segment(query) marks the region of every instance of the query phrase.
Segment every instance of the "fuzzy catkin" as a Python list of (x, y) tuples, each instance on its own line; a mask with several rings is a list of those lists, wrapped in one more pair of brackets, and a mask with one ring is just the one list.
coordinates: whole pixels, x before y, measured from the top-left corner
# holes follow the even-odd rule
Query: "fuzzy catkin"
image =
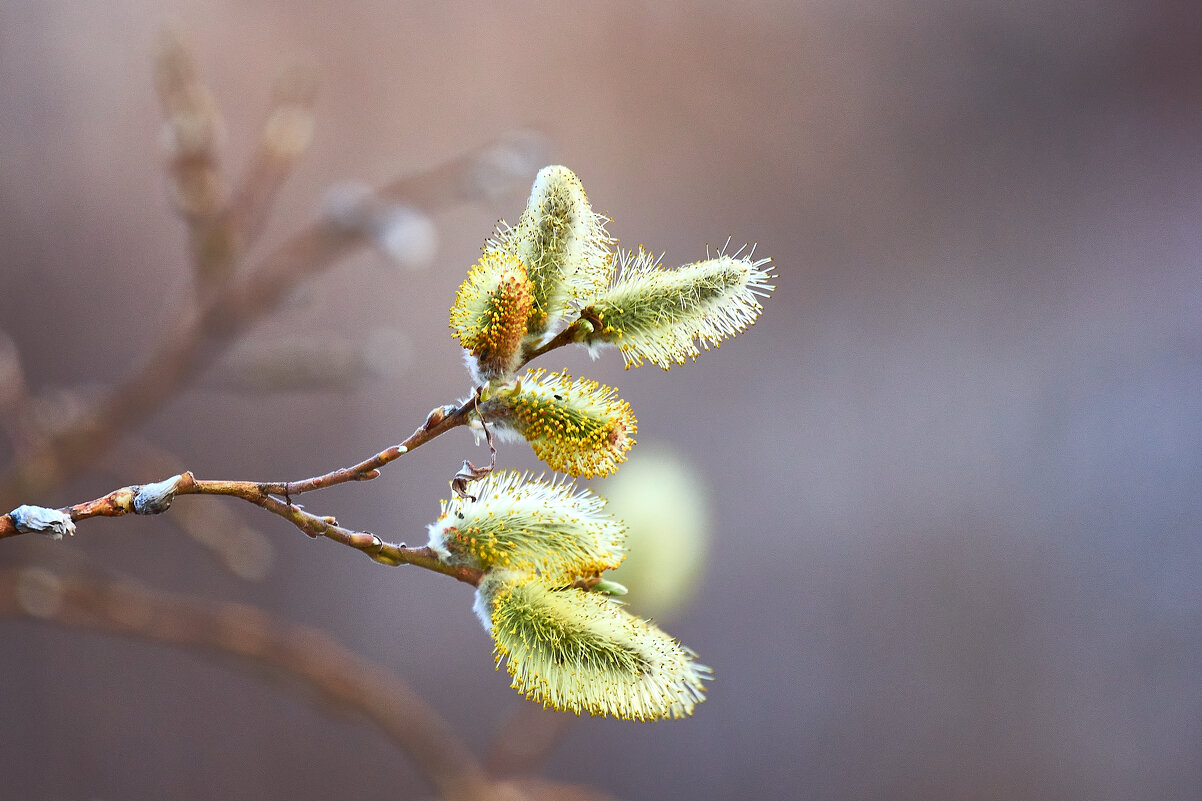
[(485, 251), (459, 289), (450, 314), (450, 326), (464, 348), (469, 367), (477, 383), (508, 376), (517, 366), (522, 341), (526, 334), (526, 322), (533, 304), (532, 288), (524, 266), (516, 256), (498, 251)]
[(709, 668), (696, 662), (694, 653), (651, 623), (626, 612), (620, 603), (605, 596), (516, 573), (497, 571), (486, 576), (477, 591), (476, 612), (493, 638), (498, 668), (504, 661), (514, 688), (533, 701), (558, 710), (644, 721), (688, 716), (705, 696), (704, 682), (712, 676)]
[(573, 379), (565, 373), (548, 374), (541, 369), (528, 372), (512, 386), (496, 391), (480, 404), (480, 412), (503, 438), (522, 438), (529, 442), (537, 457), (553, 469), (574, 476), (606, 476), (615, 471), (634, 443), (637, 422), (628, 403), (618, 398), (612, 388), (587, 379)]
[(513, 471), (498, 471), (487, 476), (475, 486), (476, 499), (459, 497), (442, 502), (440, 518), (429, 526), (429, 546), (447, 562), (485, 570), (500, 568), (523, 571), (566, 583), (617, 567), (625, 557), (624, 542), (625, 526), (604, 512), (605, 500), (565, 479), (547, 481)]
[(527, 207), (516, 225), (511, 227), (502, 223), (490, 247), (513, 254), (526, 266), (534, 301), (528, 317), (527, 334), (536, 342), (560, 320), (574, 298), (588, 294), (606, 285), (613, 270), (612, 240), (605, 231), (606, 218), (593, 212), (579, 178), (565, 166), (551, 165), (540, 170), (533, 184)]
[(762, 309), (758, 299), (773, 290), (767, 259), (755, 261), (749, 256), (723, 255), (673, 269), (663, 268), (654, 257), (642, 250), (624, 257), (618, 278), (606, 289), (590, 297), (582, 316), (599, 323), (583, 340), (593, 353), (609, 345), (621, 350), (627, 367), (639, 367), (644, 360), (666, 369), (689, 360), (752, 325)]

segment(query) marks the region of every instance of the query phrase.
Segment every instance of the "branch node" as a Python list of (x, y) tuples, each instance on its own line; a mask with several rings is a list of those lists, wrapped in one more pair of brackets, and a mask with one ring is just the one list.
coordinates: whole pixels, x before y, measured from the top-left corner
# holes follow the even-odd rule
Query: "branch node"
[(169, 509), (184, 477), (181, 473), (160, 482), (144, 485), (134, 488), (136, 492), (133, 502), (133, 512), (140, 515), (150, 515), (162, 513)]
[(452, 404), (445, 404), (431, 410), (422, 426), (422, 430), (427, 431), (431, 430), (445, 419), (449, 415), (456, 411), (457, 407)]
[(54, 540), (61, 540), (64, 534), (74, 535), (76, 528), (69, 514), (61, 511), (47, 508), (27, 505), (22, 505), (11, 511), (9, 516), (17, 530), (22, 533), (30, 533), (35, 532), (42, 533)]
[(477, 498), (467, 493), (467, 486), (472, 482), (479, 480), (490, 473), (495, 467), (497, 454), (492, 433), (479, 410), (479, 401), (482, 391), (482, 387), (477, 387), (473, 396), (472, 401), (475, 413), (485, 434), (490, 452), (490, 464), (485, 467), (476, 467), (471, 461), (465, 460), (460, 470), (451, 480), (450, 484), (452, 489), (459, 498), (467, 498), (475, 502)]

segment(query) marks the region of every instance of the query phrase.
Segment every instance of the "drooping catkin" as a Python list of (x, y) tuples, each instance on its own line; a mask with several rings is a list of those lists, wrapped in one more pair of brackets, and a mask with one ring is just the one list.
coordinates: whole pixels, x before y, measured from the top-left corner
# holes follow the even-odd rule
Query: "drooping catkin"
[(475, 610), (494, 640), (497, 666), (504, 662), (514, 688), (533, 701), (558, 710), (644, 721), (688, 716), (705, 695), (704, 681), (711, 677), (711, 669), (695, 662), (695, 654), (650, 622), (627, 613), (620, 603), (608, 597), (518, 573), (497, 571), (486, 576), (477, 590)]

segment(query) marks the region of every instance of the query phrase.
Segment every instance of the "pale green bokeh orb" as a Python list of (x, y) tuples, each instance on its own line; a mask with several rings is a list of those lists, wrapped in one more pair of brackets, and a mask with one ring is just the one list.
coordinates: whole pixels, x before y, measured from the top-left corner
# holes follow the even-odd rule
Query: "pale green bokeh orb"
[(628, 525), (627, 544), (629, 554), (620, 568), (605, 575), (629, 588), (629, 594), (623, 598), (634, 612), (661, 620), (677, 612), (692, 599), (708, 558), (710, 514), (706, 489), (693, 465), (668, 448), (641, 442), (615, 476), (597, 488), (608, 501), (607, 511)]

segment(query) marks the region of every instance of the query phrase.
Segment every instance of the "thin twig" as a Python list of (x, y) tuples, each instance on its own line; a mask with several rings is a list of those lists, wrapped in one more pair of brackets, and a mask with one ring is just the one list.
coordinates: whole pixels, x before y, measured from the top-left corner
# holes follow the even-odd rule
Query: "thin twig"
[[(245, 500), (287, 520), (311, 537), (324, 537), (363, 552), (375, 561), (392, 566), (411, 564), (450, 576), (477, 587), (483, 575), (479, 569), (445, 564), (429, 547), (415, 548), (387, 543), (372, 533), (356, 531), (340, 526), (335, 519), (312, 514), (292, 502), (293, 496), (353, 481), (372, 480), (380, 475), (380, 469), (405, 454), (453, 428), (467, 424), (474, 413), (479, 419), (478, 388), (461, 404), (436, 407), (407, 439), (355, 465), (298, 481), (264, 482), (229, 480), (198, 480), (187, 470), (172, 479), (151, 485), (131, 485), (117, 489), (99, 498), (59, 509), (72, 522), (93, 518), (165, 512), (176, 497), (186, 495), (224, 495)], [(11, 513), (0, 516), (0, 539), (28, 532)], [(537, 355), (570, 342), (572, 337), (561, 334), (539, 350)], [(485, 426), (491, 460), (487, 472), (495, 465), (496, 452), (491, 433)], [(108, 406), (128, 412), (128, 403)], [(148, 502), (143, 498), (151, 488), (156, 496)]]
[(552, 350), (572, 343), (585, 324), (590, 322), (583, 312), (579, 318), (559, 332), (551, 339), (541, 346), (530, 350), (523, 351), (519, 366), (523, 366), (538, 357)]
[(473, 409), (473, 398), (456, 407), (439, 407), (432, 411), (423, 424), (417, 428), (411, 436), (397, 445), (384, 450), (355, 465), (299, 481), (267, 483), (261, 485), (271, 494), (291, 496), (326, 488), (351, 481), (371, 480), (379, 476), (379, 469), (423, 444), (453, 428), (466, 424)]
[[(75, 522), (96, 517), (116, 517), (131, 514), (155, 514), (167, 511), (176, 497), (190, 495), (224, 495), (245, 500), (285, 519), (311, 537), (324, 537), (363, 552), (375, 561), (391, 566), (411, 564), (450, 576), (477, 587), (483, 572), (473, 568), (445, 564), (429, 547), (412, 548), (388, 543), (371, 533), (356, 531), (340, 526), (334, 518), (318, 516), (270, 494), (267, 489), (275, 485), (244, 481), (198, 480), (190, 473), (186, 472), (167, 480), (151, 485), (132, 485), (115, 490), (99, 498), (58, 510)], [(0, 538), (20, 535), (28, 531), (19, 525), (12, 512), (0, 518)], [(152, 491), (153, 501), (147, 501), (148, 491)]]
[[(443, 433), (466, 423), (476, 401), (474, 396), (457, 407), (439, 407), (433, 410), (411, 436), (400, 444), (387, 449), (354, 466), (300, 481), (266, 482), (227, 480), (198, 480), (189, 472), (149, 485), (131, 485), (117, 489), (99, 498), (59, 509), (73, 522), (98, 517), (113, 517), (131, 514), (155, 514), (167, 511), (176, 497), (187, 495), (224, 495), (245, 500), (287, 520), (311, 537), (324, 537), (363, 552), (375, 561), (392, 566), (412, 564), (447, 575), (474, 586), (478, 585), (483, 572), (477, 569), (445, 564), (429, 547), (413, 548), (388, 543), (373, 534), (344, 528), (333, 518), (315, 515), (292, 503), (290, 496), (357, 480), (369, 480), (378, 476), (380, 468)], [(13, 513), (0, 516), (0, 539), (25, 533)]]
[[(176, 497), (187, 495), (224, 495), (245, 500), (287, 520), (311, 537), (324, 537), (363, 552), (375, 561), (392, 566), (411, 564), (447, 575), (477, 587), (483, 574), (479, 569), (445, 564), (429, 547), (410, 548), (402, 544), (389, 544), (370, 532), (356, 531), (340, 526), (334, 518), (314, 515), (292, 502), (293, 496), (353, 481), (372, 480), (380, 475), (380, 469), (405, 454), (453, 428), (467, 424), (474, 413), (478, 418), (478, 389), (462, 404), (436, 407), (407, 439), (355, 465), (298, 481), (268, 482), (229, 480), (200, 480), (187, 470), (171, 479), (149, 485), (132, 485), (120, 488), (97, 499), (57, 509), (72, 522), (98, 517), (114, 517), (129, 514), (155, 514), (167, 511)], [(0, 539), (28, 532), (14, 516), (15, 511), (0, 517)], [(491, 433), (485, 426), (491, 460), (487, 472), (495, 465), (496, 452)], [(542, 352), (569, 342), (571, 337), (556, 337)], [(598, 577), (589, 577), (582, 586), (595, 584)]]

